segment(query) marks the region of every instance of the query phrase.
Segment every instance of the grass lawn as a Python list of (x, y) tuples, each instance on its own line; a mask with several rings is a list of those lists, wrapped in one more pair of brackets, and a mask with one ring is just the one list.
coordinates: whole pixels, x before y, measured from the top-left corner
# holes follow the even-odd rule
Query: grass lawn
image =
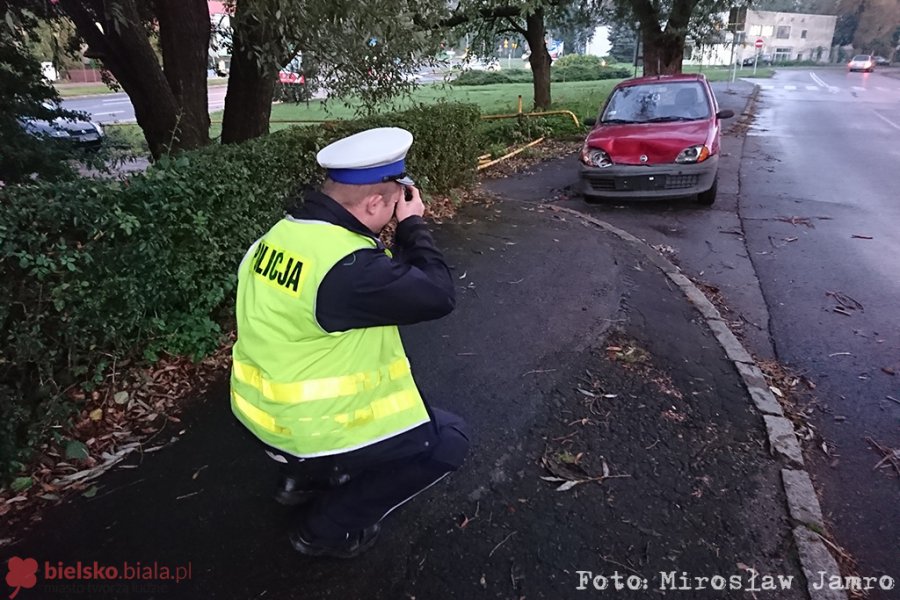
[[(516, 113), (519, 94), (523, 96), (523, 112), (532, 111), (533, 101), (533, 86), (529, 83), (516, 84), (499, 84), (479, 86), (450, 86), (439, 84), (421, 86), (409, 98), (400, 99), (384, 107), (383, 112), (403, 109), (418, 104), (431, 104), (439, 101), (475, 103), (483, 114)], [(580, 120), (590, 116), (595, 116), (600, 106), (619, 80), (603, 80), (599, 81), (553, 83), (551, 88), (552, 100), (552, 110), (569, 110), (575, 113)], [(355, 106), (335, 101), (311, 101), (308, 105), (288, 103), (273, 105), (270, 130), (275, 131), (292, 125), (278, 121), (352, 119), (355, 115)], [(221, 132), (221, 123), (213, 123), (210, 136), (217, 137)], [(221, 121), (222, 112), (210, 114), (213, 121)]]
[[(517, 111), (518, 96), (522, 95), (524, 112), (531, 112), (533, 104), (533, 88), (531, 83), (515, 83), (478, 86), (452, 86), (444, 84), (423, 85), (406, 98), (399, 99), (384, 106), (382, 112), (401, 110), (419, 104), (430, 104), (441, 101), (475, 103), (484, 115), (513, 113)], [(581, 122), (588, 117), (595, 117), (600, 107), (619, 80), (600, 80), (580, 82), (556, 82), (551, 85), (552, 110), (568, 110), (574, 112)], [(306, 104), (283, 103), (274, 105), (272, 109), (270, 131), (276, 131), (298, 124), (293, 121), (345, 120), (355, 118), (357, 104), (347, 104), (343, 102), (314, 100)], [(701, 70), (710, 81), (729, 81), (732, 71), (724, 67), (706, 67)], [(221, 133), (222, 111), (211, 113), (210, 137), (217, 139)], [(767, 68), (758, 68), (756, 77), (771, 77), (775, 70)], [(737, 72), (738, 77), (752, 77), (752, 69), (746, 68)], [(685, 68), (685, 72), (698, 72), (701, 68), (690, 66)]]

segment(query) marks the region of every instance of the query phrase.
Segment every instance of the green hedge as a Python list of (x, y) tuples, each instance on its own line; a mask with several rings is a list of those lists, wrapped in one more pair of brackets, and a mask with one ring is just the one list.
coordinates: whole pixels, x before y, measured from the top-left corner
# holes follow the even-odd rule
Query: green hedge
[(412, 131), (416, 139), (408, 160), (409, 169), (428, 192), (440, 192), (471, 183), (478, 154), (476, 128), (480, 120), (477, 106), (440, 104), (358, 121), (284, 130), (240, 145), (214, 146), (161, 161), (145, 172), (123, 181), (85, 179), (55, 184), (43, 183), (0, 188), (0, 342), (0, 482), (9, 477), (29, 455), (29, 451), (43, 443), (51, 425), (61, 425), (76, 407), (65, 400), (64, 391), (71, 386), (88, 387), (104, 380), (113, 361), (153, 359), (159, 352), (200, 357), (219, 346), (222, 323), (230, 316), (237, 264), (248, 246), (281, 215), (286, 198), (299, 185), (322, 176), (314, 158), (318, 149), (337, 138), (373, 126), (400, 125)]

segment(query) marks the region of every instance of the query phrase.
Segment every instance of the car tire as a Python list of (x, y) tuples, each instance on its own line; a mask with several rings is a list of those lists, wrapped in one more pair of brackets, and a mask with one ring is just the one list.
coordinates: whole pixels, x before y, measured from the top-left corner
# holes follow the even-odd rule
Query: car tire
[(697, 195), (697, 203), (704, 206), (710, 206), (714, 204), (716, 198), (717, 192), (717, 177), (713, 183), (710, 189)]

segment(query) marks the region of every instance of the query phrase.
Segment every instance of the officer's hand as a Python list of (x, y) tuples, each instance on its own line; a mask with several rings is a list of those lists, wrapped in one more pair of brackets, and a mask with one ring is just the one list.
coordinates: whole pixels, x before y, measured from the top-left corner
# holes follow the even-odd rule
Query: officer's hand
[(413, 186), (406, 187), (412, 194), (412, 199), (408, 201), (404, 200), (400, 200), (396, 205), (395, 210), (395, 214), (398, 221), (402, 221), (411, 216), (423, 216), (425, 208), (418, 189)]

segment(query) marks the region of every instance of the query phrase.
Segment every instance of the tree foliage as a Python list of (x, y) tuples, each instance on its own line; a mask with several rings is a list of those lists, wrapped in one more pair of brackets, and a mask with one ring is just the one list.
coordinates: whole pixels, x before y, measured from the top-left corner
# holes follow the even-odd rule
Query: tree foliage
[(635, 44), (637, 43), (637, 37), (633, 24), (622, 20), (616, 20), (610, 26), (608, 35), (611, 46), (610, 55), (620, 62), (632, 62), (634, 57)]
[[(447, 15), (446, 4), (440, 0), (377, 0), (361, 3), (342, 0), (234, 0), (229, 4), (234, 15), (232, 19), (232, 68), (223, 126), (223, 142), (234, 142), (253, 137), (267, 131), (271, 101), (278, 70), (302, 52), (304, 64), (314, 63), (318, 83), (329, 98), (345, 98), (352, 96), (359, 101), (362, 112), (371, 112), (376, 106), (413, 89), (415, 84), (411, 74), (432, 62), (441, 42), (434, 26)], [(416, 22), (424, 23), (425, 27), (417, 27)]]
[(72, 178), (74, 174), (70, 160), (73, 154), (72, 150), (56, 140), (37, 137), (27, 132), (23, 126), (25, 120), (32, 119), (51, 121), (58, 118), (77, 117), (75, 113), (61, 110), (58, 105), (59, 98), (56, 91), (42, 76), (40, 63), (29, 52), (28, 45), (31, 40), (29, 34), (37, 26), (37, 22), (29, 12), (15, 9), (4, 2), (0, 4), (0, 141), (0, 183), (10, 184), (36, 177), (49, 180)]
[(520, 36), (525, 39), (530, 50), (529, 63), (533, 74), (534, 106), (538, 109), (549, 108), (551, 103), (550, 72), (551, 59), (546, 47), (546, 36), (551, 29), (559, 35), (566, 32), (583, 41), (589, 36), (600, 21), (601, 14), (600, 10), (601, 0), (461, 0), (444, 26), (454, 27), (457, 34), (468, 34), (473, 36), (473, 46), (494, 48), (500, 40), (511, 35)]

